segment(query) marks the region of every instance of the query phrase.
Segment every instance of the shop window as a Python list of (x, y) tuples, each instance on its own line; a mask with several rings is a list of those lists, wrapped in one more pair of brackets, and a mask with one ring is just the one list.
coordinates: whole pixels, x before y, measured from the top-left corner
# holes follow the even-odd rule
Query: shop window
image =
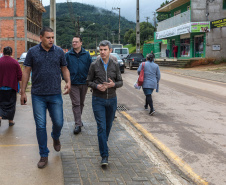
[(203, 57), (204, 53), (204, 36), (198, 36), (200, 37), (195, 37), (194, 41), (195, 47), (195, 57)]
[(176, 11), (174, 12), (174, 16), (175, 16), (181, 13), (181, 10)]
[(223, 9), (226, 9), (226, 0), (223, 0)]
[(185, 38), (187, 39), (181, 39), (180, 43), (181, 57), (190, 57), (190, 38)]

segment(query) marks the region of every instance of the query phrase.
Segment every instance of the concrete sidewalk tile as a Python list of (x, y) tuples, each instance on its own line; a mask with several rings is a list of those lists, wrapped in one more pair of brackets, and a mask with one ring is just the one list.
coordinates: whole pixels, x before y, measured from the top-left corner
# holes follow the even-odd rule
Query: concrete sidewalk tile
[(68, 178), (65, 178), (64, 181), (67, 182), (71, 182), (80, 183), (81, 182), (80, 178), (74, 178), (76, 177), (70, 178), (72, 177)]
[(64, 185), (81, 185), (81, 183), (71, 182), (65, 182)]
[(92, 185), (92, 184), (89, 179), (88, 180), (85, 176), (85, 178), (82, 178), (82, 184), (85, 185)]
[(64, 111), (65, 120), (71, 121), (69, 123), (65, 123), (62, 133), (62, 140), (61, 138), (62, 145), (65, 144), (64, 150), (62, 150), (61, 154), (65, 184), (79, 184), (90, 185), (88, 184), (97, 185), (108, 185), (123, 184), (127, 185), (158, 184), (162, 184), (158, 182), (168, 183), (167, 179), (161, 174), (157, 175), (159, 172), (151, 162), (137, 143), (126, 130), (126, 129), (119, 124), (115, 118), (108, 142), (109, 150), (109, 163), (108, 167), (101, 167), (100, 163), (101, 159), (99, 151), (97, 132), (97, 127), (91, 108), (90, 110), (91, 100), (91, 95), (88, 91), (86, 98), (86, 100), (82, 118), (84, 125), (80, 134), (76, 135), (73, 134), (74, 125), (73, 118), (69, 96), (63, 96), (64, 101), (68, 102), (66, 106), (64, 102)]
[(102, 182), (115, 182), (116, 179), (114, 178), (99, 178), (99, 181)]

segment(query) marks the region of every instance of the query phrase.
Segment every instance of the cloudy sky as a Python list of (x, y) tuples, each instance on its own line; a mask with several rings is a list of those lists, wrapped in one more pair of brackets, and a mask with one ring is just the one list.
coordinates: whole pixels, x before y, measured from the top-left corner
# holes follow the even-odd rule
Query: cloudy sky
[[(136, 0), (110, 0), (112, 1), (106, 0), (70, 0), (68, 1), (93, 5), (97, 7), (100, 7), (111, 11), (113, 7), (118, 8), (116, 7), (121, 8), (121, 16), (122, 16), (131, 21), (136, 22)], [(153, 12), (160, 7), (160, 5), (166, 0), (139, 0), (140, 6), (140, 22), (146, 21), (146, 18), (144, 17), (150, 17), (149, 22), (153, 20)], [(51, 0), (42, 0), (43, 5), (45, 6), (49, 5), (50, 1)], [(67, 0), (56, 0), (56, 3), (60, 3), (67, 2)], [(119, 11), (117, 10), (112, 10), (116, 13)]]

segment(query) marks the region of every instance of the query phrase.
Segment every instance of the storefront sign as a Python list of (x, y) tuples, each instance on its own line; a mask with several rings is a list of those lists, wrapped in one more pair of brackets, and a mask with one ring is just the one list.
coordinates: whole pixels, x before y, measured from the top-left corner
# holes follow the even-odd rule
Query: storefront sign
[(164, 40), (163, 38), (162, 43), (163, 44), (167, 44), (167, 39)]
[(186, 23), (188, 24), (184, 24), (182, 25), (177, 27), (177, 35), (180, 35), (190, 33), (191, 27), (191, 23)]
[(186, 24), (181, 25), (173, 28), (158, 32), (156, 32), (156, 37), (157, 41), (159, 39), (170, 37), (172, 37), (178, 35), (189, 33), (190, 33), (190, 23), (186, 23)]
[(177, 27), (169, 29), (163, 31), (157, 32), (156, 33), (156, 39), (158, 40), (164, 38), (175, 36), (177, 35), (177, 31), (176, 28)]
[(217, 28), (226, 27), (226, 18), (222, 19), (221, 19), (213, 21), (210, 22), (211, 28)]
[(199, 32), (209, 32), (210, 30), (210, 22), (192, 22), (191, 25), (191, 31), (192, 33)]

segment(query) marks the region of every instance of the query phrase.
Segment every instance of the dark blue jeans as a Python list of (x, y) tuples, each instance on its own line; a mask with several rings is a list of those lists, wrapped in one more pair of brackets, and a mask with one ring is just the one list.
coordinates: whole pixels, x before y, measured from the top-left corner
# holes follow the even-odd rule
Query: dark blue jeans
[(32, 94), (32, 100), (33, 112), (36, 125), (36, 133), (39, 146), (39, 152), (41, 157), (47, 157), (49, 152), (47, 145), (47, 141), (46, 120), (46, 110), (48, 109), (52, 122), (52, 131), (51, 135), (53, 139), (58, 140), (61, 134), (61, 130), (63, 126), (63, 102), (61, 94), (53, 95), (41, 96)]
[(116, 97), (109, 99), (105, 99), (93, 96), (92, 99), (92, 105), (95, 118), (95, 119), (97, 123), (98, 137), (99, 149), (101, 157), (106, 157), (109, 155), (108, 152), (108, 147), (107, 143), (110, 132), (115, 115), (115, 114), (117, 107), (117, 97)]

